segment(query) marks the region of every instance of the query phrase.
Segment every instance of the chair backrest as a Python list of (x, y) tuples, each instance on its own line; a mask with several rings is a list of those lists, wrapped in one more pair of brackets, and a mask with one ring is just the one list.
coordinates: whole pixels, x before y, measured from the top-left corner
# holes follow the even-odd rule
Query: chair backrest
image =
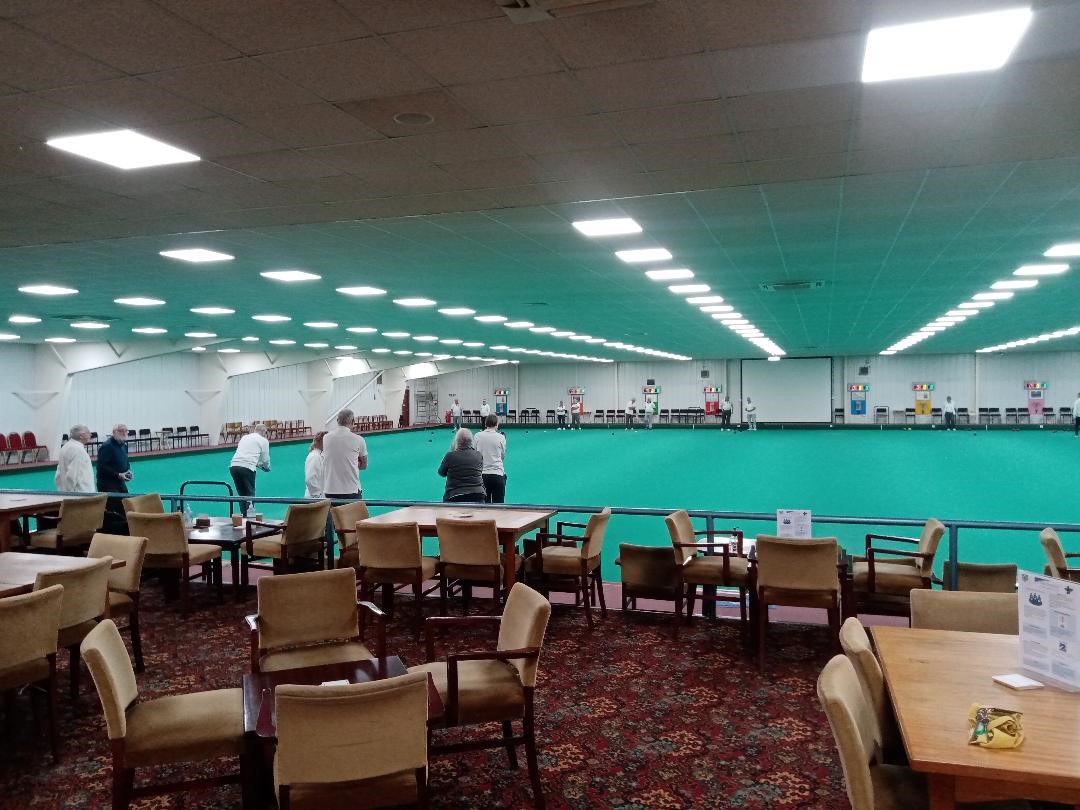
[(401, 523), (372, 523), (367, 520), (356, 523), (358, 565), (371, 568), (417, 568), (421, 566), (421, 544), (418, 526), (415, 522)]
[[(551, 613), (551, 606), (547, 599), (539, 593), (523, 583), (515, 583), (511, 589), (503, 611), (497, 646), (498, 650), (516, 650), (531, 647), (541, 648)], [(535, 687), (538, 664), (538, 658), (534, 659), (517, 659), (510, 662), (517, 668), (523, 686)]]
[(153, 555), (175, 555), (187, 553), (188, 549), (187, 535), (182, 513), (176, 512), (158, 514), (138, 512), (127, 513), (129, 530), (133, 535), (148, 538), (146, 553)]
[(104, 615), (108, 599), (108, 582), (112, 558), (104, 557), (91, 564), (75, 569), (64, 569), (38, 573), (35, 580), (34, 591), (42, 590), (54, 585), (64, 585), (64, 590), (59, 628), (64, 629), (99, 619)]
[(301, 544), (324, 538), (330, 503), (329, 499), (313, 503), (307, 504), (293, 504), (289, 506), (285, 519), (286, 523), (283, 540), (286, 545)]
[(34, 431), (25, 431), (22, 436), (25, 448), (32, 449), (39, 447), (37, 441)]
[[(1016, 564), (982, 564), (959, 562), (957, 566), (957, 591), (1015, 593), (1018, 571)], [(951, 579), (951, 561), (946, 559), (943, 564), (943, 579), (947, 584)]]
[(109, 557), (115, 560), (124, 560), (125, 566), (111, 570), (108, 577), (110, 590), (131, 594), (139, 591), (148, 540), (143, 537), (95, 533), (92, 539), (86, 555), (90, 558), (100, 558)]
[[(0, 451), (5, 451), (9, 450), (6, 436), (0, 432)], [(67, 438), (65, 433), (65, 439)]]
[(310, 686), (282, 685), (276, 689), (277, 752), (275, 762), (275, 778), (278, 785), (308, 784), (329, 784), (373, 778), (427, 767), (428, 676), (426, 672), (415, 672), (397, 677), (363, 683), (334, 686)]
[(812, 539), (792, 539), (758, 535), (756, 543), (758, 562), (757, 585), (761, 587), (796, 590), (839, 591), (839, 577), (837, 567), (837, 539), (832, 537)]
[(869, 638), (860, 621), (855, 616), (844, 621), (840, 631), (839, 638), (842, 649), (854, 667), (867, 698), (874, 711), (880, 729), (883, 735), (890, 709), (883, 673), (879, 662), (871, 647)]
[(1019, 613), (1018, 596), (1011, 594), (932, 590), (919, 588), (911, 591), (910, 613), (912, 628), (1015, 635), (1019, 634)]
[(8, 434), (8, 443), (11, 449), (16, 451), (23, 449), (22, 439), (17, 432), (12, 432)]
[(368, 508), (363, 501), (355, 501), (332, 507), (330, 511), (336, 531), (344, 531), (343, 547), (355, 547), (356, 543), (355, 526), (357, 522), (367, 519), (370, 515)]
[(61, 503), (59, 522), (57, 528), (58, 535), (62, 536), (64, 545), (83, 545), (89, 543), (94, 533), (102, 527), (107, 499), (105, 494), (89, 497), (64, 499)]
[(870, 764), (880, 759), (882, 742), (881, 733), (872, 708), (866, 698), (854, 666), (846, 656), (838, 655), (829, 661), (819, 676), (817, 683), (817, 695), (829, 722), (840, 757), (848, 796), (853, 810), (874, 810), (874, 788), (870, 772)]
[(477, 520), (437, 517), (436, 521), (440, 559), (445, 563), (484, 566), (498, 566), (500, 562), (500, 544), (495, 520)]
[(926, 523), (921, 533), (918, 548), (918, 552), (930, 555), (929, 558), (919, 561), (920, 572), (923, 577), (928, 578), (932, 577), (934, 557), (945, 530), (944, 524), (934, 518), (929, 518)]
[(692, 553), (691, 549), (678, 548), (675, 544), (691, 543), (695, 542), (694, 530), (689, 513), (685, 510), (678, 510), (665, 517), (665, 522), (667, 526), (672, 544), (675, 562), (681, 565), (685, 558)]
[(3, 629), (0, 639), (0, 671), (38, 660), (56, 652), (64, 589), (62, 585), (57, 584), (26, 594), (0, 599), (0, 625)]
[(258, 580), (259, 648), (269, 649), (357, 638), (359, 634), (355, 571), (350, 566), (335, 569), (262, 578)]
[(1063, 579), (1068, 578), (1067, 573), (1068, 564), (1059, 535), (1054, 529), (1047, 527), (1040, 532), (1040, 541), (1047, 558), (1049, 571), (1052, 576)]
[(127, 710), (138, 697), (138, 687), (127, 650), (113, 620), (105, 620), (99, 624), (83, 639), (80, 649), (95, 684), (105, 717), (110, 740), (123, 739), (127, 734)]
[(597, 557), (601, 554), (604, 539), (611, 514), (611, 507), (605, 507), (601, 512), (591, 515), (584, 531), (584, 535), (587, 539), (582, 543), (581, 556), (586, 559), (591, 559)]
[(164, 514), (165, 510), (161, 497), (158, 493), (148, 493), (148, 494), (129, 497), (122, 500), (122, 504), (126, 515), (134, 512), (143, 513)]
[(666, 550), (661, 547), (620, 543), (619, 548), (619, 563), (621, 580), (624, 588), (629, 585), (650, 588), (676, 588), (678, 583), (676, 566), (680, 561), (673, 562)]

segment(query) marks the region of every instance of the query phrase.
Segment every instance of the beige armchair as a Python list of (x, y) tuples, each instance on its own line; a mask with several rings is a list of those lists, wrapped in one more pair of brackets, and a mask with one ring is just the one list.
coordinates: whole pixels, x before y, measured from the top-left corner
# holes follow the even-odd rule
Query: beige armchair
[(218, 784), (240, 782), (239, 771), (222, 776), (135, 787), (135, 769), (240, 756), (244, 753), (244, 739), (242, 690), (237, 688), (168, 696), (150, 700), (140, 700), (136, 681), (126, 649), (114, 623), (107, 619), (87, 635), (82, 645), (82, 651), (95, 683), (105, 718), (112, 751), (112, 807), (116, 810), (128, 808), (132, 799)]
[[(313, 503), (289, 505), (283, 524), (274, 524), (250, 520), (246, 522), (246, 538), (242, 548), (242, 582), (245, 587), (249, 584), (249, 568), (271, 569), (275, 574), (291, 573), (300, 569), (301, 563), (307, 563), (308, 567), (324, 568), (326, 544), (325, 537), (330, 501), (323, 500)], [(278, 528), (280, 532), (267, 537), (253, 538), (253, 530), (257, 527)], [(270, 565), (255, 563), (256, 559), (270, 559)]]
[[(502, 736), (485, 739), (470, 739), (431, 747), (431, 753), (447, 753), (484, 748), (506, 748), (511, 768), (517, 768), (516, 747), (523, 744), (536, 807), (544, 808), (544, 801), (538, 766), (535, 733), (534, 699), (539, 659), (552, 607), (541, 594), (521, 583), (516, 583), (508, 596), (502, 616), (432, 617), (425, 624), (425, 638), (428, 663), (409, 670), (430, 674), (444, 704), (446, 727), (501, 722)], [(496, 650), (450, 654), (445, 662), (435, 662), (435, 636), (440, 629), (456, 627), (473, 628), (493, 624), (500, 626)], [(522, 734), (514, 735), (512, 724), (515, 720), (522, 722)]]
[[(385, 661), (385, 617), (382, 611), (369, 602), (356, 602), (356, 573), (351, 567), (263, 578), (258, 581), (258, 613), (245, 618), (250, 638), (250, 671), (257, 673), (378, 658)], [(376, 656), (362, 643), (363, 629), (359, 612), (360, 608), (374, 615), (377, 635)]]
[(37, 573), (33, 590), (40, 591), (59, 584), (64, 587), (57, 645), (69, 649), (69, 660), (70, 696), (73, 704), (79, 696), (80, 668), (80, 643), (102, 618), (107, 617), (108, 605), (108, 583), (112, 561), (111, 557), (105, 557), (89, 565), (76, 568)]
[(52, 585), (31, 593), (0, 599), (0, 627), (4, 628), (0, 636), (0, 693), (13, 694), (15, 689), (31, 685), (44, 690), (47, 697), (47, 718), (49, 739), (54, 763), (59, 760), (59, 740), (57, 730), (56, 683), (56, 658), (63, 592), (63, 585)]
[(844, 653), (853, 665), (872, 708), (881, 734), (882, 747), (886, 761), (895, 762), (906, 762), (902, 741), (880, 664), (871, 646), (869, 638), (863, 626), (855, 616), (844, 621), (839, 634), (840, 643)]
[(428, 715), (428, 679), (425, 673), (418, 672), (366, 683), (332, 686), (280, 685), (275, 692), (278, 743), (274, 767), (279, 810), (322, 810), (327, 807), (357, 807), (372, 808), (407, 805), (427, 807)]
[[(144, 567), (153, 570), (167, 570), (177, 572), (179, 579), (179, 592), (182, 611), (186, 613), (190, 608), (190, 582), (200, 578), (208, 585), (216, 582), (219, 602), (223, 597), (221, 547), (208, 544), (189, 544), (187, 531), (181, 512), (163, 514), (141, 513), (131, 513), (127, 515), (129, 529), (132, 535), (146, 537), (148, 541)], [(192, 576), (191, 569), (198, 566), (201, 573)]]
[[(1016, 593), (1018, 570), (1016, 564), (982, 564), (959, 562), (957, 566), (957, 590), (973, 592)], [(950, 583), (951, 561), (947, 559), (943, 561), (943, 582)]]
[(124, 560), (125, 566), (110, 570), (108, 590), (108, 614), (114, 621), (121, 616), (127, 616), (128, 624), (119, 630), (130, 633), (136, 673), (144, 672), (144, 664), (139, 619), (141, 577), (148, 542), (147, 538), (96, 533), (92, 539), (87, 554), (88, 558), (99, 558), (110, 557), (114, 560)]
[(1045, 568), (1045, 573), (1056, 578), (1080, 582), (1080, 567), (1070, 567), (1068, 563), (1070, 559), (1080, 558), (1080, 552), (1065, 553), (1060, 538), (1056, 530), (1048, 527), (1042, 530), (1040, 534), (1040, 541), (1047, 557), (1047, 564)]
[[(936, 552), (945, 531), (944, 525), (934, 517), (926, 521), (919, 539), (869, 533), (865, 537), (865, 560), (857, 560), (853, 567), (853, 589), (858, 612), (878, 614), (908, 616), (910, 611), (909, 594), (914, 588), (931, 588), (933, 581), (933, 568)], [(881, 545), (882, 541), (915, 546), (915, 550), (889, 548)]]
[(160, 496), (158, 493), (148, 493), (148, 494), (123, 498), (122, 503), (125, 514), (134, 512), (139, 513), (162, 514), (165, 512), (164, 505)]
[[(593, 630), (592, 605), (599, 601), (602, 619), (607, 619), (606, 604), (601, 571), (601, 552), (611, 513), (610, 507), (605, 507), (601, 512), (591, 515), (588, 523), (557, 522), (555, 533), (537, 532), (535, 536), (537, 541), (536, 552), (525, 560), (526, 580), (546, 596), (553, 590), (575, 593), (575, 604), (580, 604), (585, 612), (588, 630)], [(566, 526), (584, 529), (583, 535), (568, 535), (563, 532)]]
[(671, 552), (665, 547), (649, 546), (621, 543), (619, 547), (619, 556), (615, 563), (620, 567), (622, 606), (623, 611), (637, 610), (637, 599), (648, 599), (675, 602), (681, 590), (677, 565), (673, 562)]
[[(699, 586), (737, 588), (739, 593), (740, 619), (745, 628), (747, 617), (746, 595), (749, 576), (749, 563), (743, 552), (743, 533), (738, 530), (695, 530), (687, 510), (679, 510), (667, 516), (665, 521), (668, 528), (680, 581), (679, 593), (676, 598), (675, 628), (677, 633), (681, 621), (684, 597), (686, 602), (686, 615), (688, 625), (693, 617), (695, 595)], [(697, 541), (698, 535), (704, 535), (706, 542)], [(728, 538), (717, 541), (718, 536)]]
[(78, 554), (89, 544), (94, 533), (101, 529), (108, 495), (101, 495), (63, 499), (61, 504), (58, 524), (53, 528), (40, 529), (29, 534), (29, 546), (33, 548), (60, 554)]
[(911, 595), (911, 626), (915, 628), (1015, 635), (1019, 634), (1019, 608), (1018, 597), (1014, 594), (950, 591), (940, 591), (925, 589), (915, 589)]
[(769, 605), (781, 605), (825, 609), (833, 637), (837, 644), (840, 627), (840, 589), (838, 569), (838, 544), (836, 538), (802, 539), (791, 539), (759, 535), (756, 542), (757, 563), (756, 572), (756, 601), (759, 669), (764, 672)]
[[(336, 541), (340, 548), (338, 559), (336, 566), (357, 566), (357, 559), (355, 526), (357, 522), (367, 519), (370, 515), (366, 505), (362, 500), (347, 503), (330, 509), (335, 531)], [(334, 556), (332, 549), (329, 555), (332, 560)]]
[[(439, 545), (439, 560), (437, 564), (440, 587), (441, 611), (444, 616), (448, 611), (448, 598), (455, 583), (460, 587), (463, 601), (463, 615), (467, 614), (473, 585), (478, 583), (492, 587), (493, 600), (496, 607), (502, 603), (503, 562), (497, 528), (495, 520), (480, 520), (437, 517), (436, 522)], [(514, 556), (520, 568), (521, 557)]]
[(422, 604), (424, 596), (439, 587), (437, 583), (424, 592), (423, 584), (437, 575), (437, 558), (422, 555), (420, 534), (417, 523), (373, 523), (361, 521), (355, 525), (357, 552), (357, 567), (361, 600), (369, 600), (375, 588), (379, 586), (386, 587), (384, 604), (391, 605), (394, 586), (411, 586), (415, 603), (414, 633), (419, 637), (422, 621)]

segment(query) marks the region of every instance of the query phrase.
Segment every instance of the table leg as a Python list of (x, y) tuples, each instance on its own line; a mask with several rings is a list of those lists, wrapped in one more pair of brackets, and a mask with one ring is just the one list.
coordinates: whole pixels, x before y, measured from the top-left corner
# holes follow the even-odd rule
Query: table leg
[(516, 543), (516, 537), (513, 532), (501, 533), (500, 539), (504, 555), (504, 591), (507, 597), (515, 582), (516, 572), (516, 558), (517, 554)]
[(231, 583), (236, 601), (242, 601), (243, 595), (240, 586), (239, 578), (240, 560), (240, 550), (239, 546), (234, 546), (229, 549), (231, 574)]
[(841, 569), (839, 573), (841, 592), (840, 600), (841, 614), (841, 622), (857, 615), (857, 607), (854, 592), (852, 576), (848, 573), (846, 563)]
[(956, 806), (955, 795), (955, 780), (953, 776), (942, 774), (927, 774), (927, 780), (929, 799), (929, 810), (955, 810)]
[(4, 516), (0, 518), (0, 552), (6, 552), (10, 551), (12, 542), (11, 525), (11, 518)]

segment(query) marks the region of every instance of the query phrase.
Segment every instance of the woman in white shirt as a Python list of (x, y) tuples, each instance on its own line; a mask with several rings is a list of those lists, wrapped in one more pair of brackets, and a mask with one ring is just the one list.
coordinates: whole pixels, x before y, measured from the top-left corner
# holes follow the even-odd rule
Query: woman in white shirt
[(323, 438), (326, 434), (325, 430), (315, 434), (309, 453), (305, 461), (305, 483), (306, 489), (305, 498), (323, 499)]

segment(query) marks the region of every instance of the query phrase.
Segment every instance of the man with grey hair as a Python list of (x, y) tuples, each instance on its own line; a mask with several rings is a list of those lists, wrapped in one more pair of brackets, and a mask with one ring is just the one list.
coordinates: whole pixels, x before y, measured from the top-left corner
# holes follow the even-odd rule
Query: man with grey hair
[(355, 415), (350, 409), (343, 409), (336, 416), (337, 427), (323, 436), (323, 485), (324, 497), (334, 500), (356, 499), (362, 497), (362, 486), (360, 481), (359, 472), (367, 468), (368, 459), (365, 439), (352, 431)]
[[(230, 464), (230, 473), (236, 488), (236, 494), (242, 497), (255, 495), (256, 470), (270, 472), (270, 450), (266, 427), (262, 424), (256, 424), (250, 433), (243, 436), (238, 443)], [(244, 514), (252, 507), (252, 500), (241, 501), (241, 510)]]
[(69, 429), (69, 440), (60, 448), (54, 480), (58, 491), (95, 493), (93, 466), (84, 445), (91, 440), (91, 432), (88, 427), (82, 424), (76, 424)]
[(128, 429), (124, 423), (114, 425), (111, 435), (99, 448), (97, 456), (97, 486), (99, 492), (128, 493), (127, 484), (134, 476), (130, 469), (127, 441)]

